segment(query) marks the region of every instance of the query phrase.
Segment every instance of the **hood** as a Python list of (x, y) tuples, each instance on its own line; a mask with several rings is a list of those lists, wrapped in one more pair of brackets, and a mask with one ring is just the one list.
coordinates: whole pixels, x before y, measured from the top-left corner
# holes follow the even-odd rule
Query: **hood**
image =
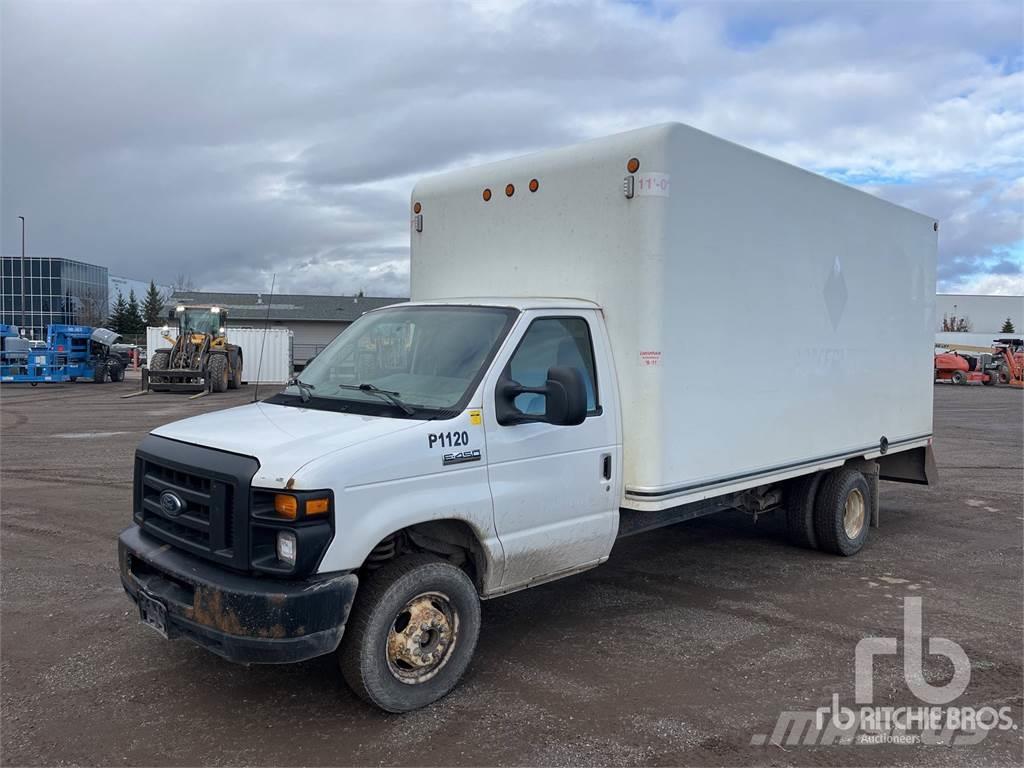
[(167, 424), (152, 431), (154, 435), (257, 458), (261, 465), (253, 480), (254, 485), (281, 487), (304, 465), (327, 454), (421, 425), (421, 421), (333, 412), (263, 403), (254, 403), (198, 416)]

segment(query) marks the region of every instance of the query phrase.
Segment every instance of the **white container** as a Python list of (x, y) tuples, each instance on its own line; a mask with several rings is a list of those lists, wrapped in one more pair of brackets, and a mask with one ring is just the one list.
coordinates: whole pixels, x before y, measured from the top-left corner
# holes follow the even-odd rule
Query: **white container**
[[(422, 205), (422, 220), (412, 219), (411, 291), (413, 300), (474, 296), (569, 297), (593, 300), (604, 308), (621, 392), (626, 506), (648, 509), (715, 495), (770, 474), (797, 474), (852, 452), (877, 455), (883, 436), (894, 449), (931, 436), (937, 225), (933, 219), (683, 125), (671, 124), (630, 132), (572, 147), (426, 179), (416, 186), (411, 200)], [(629, 159), (639, 159), (639, 171), (627, 173)]]
[[(263, 382), (272, 383), (285, 383), (292, 377), (292, 344), (293, 334), (291, 330), (282, 328), (261, 329), (233, 328), (229, 326), (226, 331), (226, 337), (229, 343), (236, 344), (241, 348), (243, 357), (242, 382), (247, 383)], [(166, 330), (159, 327), (148, 327), (147, 332), (147, 356), (151, 359), (153, 352), (159, 349), (169, 349), (177, 337), (177, 328), (171, 327)], [(260, 359), (261, 348), (263, 355), (262, 363)], [(166, 340), (165, 336), (170, 337), (171, 341)]]

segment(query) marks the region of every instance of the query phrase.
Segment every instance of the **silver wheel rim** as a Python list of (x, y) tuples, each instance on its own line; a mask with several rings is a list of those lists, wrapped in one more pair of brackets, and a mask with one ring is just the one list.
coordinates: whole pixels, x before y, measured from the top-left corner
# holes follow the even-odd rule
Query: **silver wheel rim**
[(447, 595), (437, 592), (426, 592), (414, 597), (398, 612), (389, 629), (385, 651), (388, 668), (396, 679), (406, 684), (420, 684), (434, 677), (450, 659), (458, 640), (459, 617)]
[(843, 522), (845, 532), (848, 538), (852, 540), (857, 538), (860, 534), (864, 526), (865, 520), (865, 511), (866, 507), (864, 498), (862, 494), (858, 489), (853, 489), (847, 497), (844, 512)]

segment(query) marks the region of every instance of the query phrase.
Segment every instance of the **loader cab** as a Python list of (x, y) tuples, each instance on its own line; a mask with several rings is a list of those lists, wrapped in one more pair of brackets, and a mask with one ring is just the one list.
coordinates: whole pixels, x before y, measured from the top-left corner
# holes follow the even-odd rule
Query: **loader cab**
[(215, 338), (223, 336), (227, 318), (227, 311), (218, 306), (188, 306), (178, 305), (175, 310), (174, 317), (177, 323), (179, 334), (205, 334)]

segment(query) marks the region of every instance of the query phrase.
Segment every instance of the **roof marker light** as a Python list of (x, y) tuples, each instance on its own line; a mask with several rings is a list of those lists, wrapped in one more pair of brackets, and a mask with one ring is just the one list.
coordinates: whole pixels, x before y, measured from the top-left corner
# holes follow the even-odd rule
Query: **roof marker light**
[(417, 214), (421, 213), (422, 207), (420, 202), (415, 202), (413, 208), (413, 212)]
[(535, 178), (529, 182), (529, 190), (532, 192), (536, 192), (539, 187), (539, 181)]
[(511, 197), (514, 195), (515, 189), (513, 184), (510, 183), (505, 186), (505, 193), (507, 197)]
[(485, 202), (490, 200), (492, 194), (490, 188), (485, 188), (482, 193), (482, 197)]

